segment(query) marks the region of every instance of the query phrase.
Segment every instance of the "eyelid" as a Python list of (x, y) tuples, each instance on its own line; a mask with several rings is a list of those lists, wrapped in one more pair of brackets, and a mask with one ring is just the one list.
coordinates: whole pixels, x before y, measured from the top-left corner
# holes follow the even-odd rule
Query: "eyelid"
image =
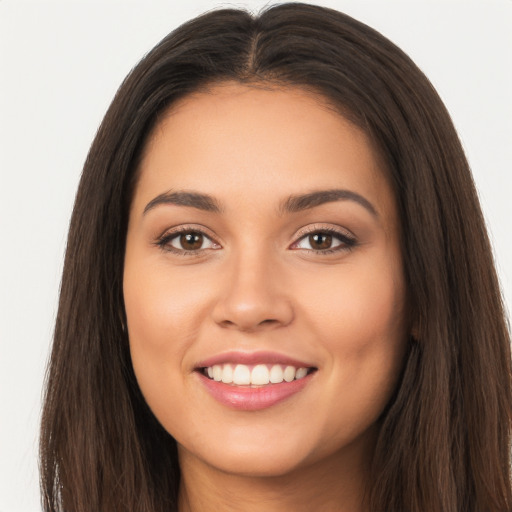
[(304, 227), (298, 230), (294, 236), (294, 239), (297, 241), (311, 234), (318, 232), (326, 232), (332, 234), (341, 236), (356, 241), (356, 236), (352, 232), (347, 229), (340, 226), (336, 226), (329, 224), (312, 224)]
[(313, 224), (300, 229), (294, 236), (295, 241), (291, 244), (290, 249), (300, 250), (300, 248), (295, 247), (306, 237), (316, 233), (326, 233), (338, 238), (343, 243), (331, 249), (320, 250), (310, 249), (305, 249), (313, 252), (326, 254), (326, 253), (352, 249), (357, 243), (357, 239), (355, 235), (347, 229), (340, 226), (335, 226), (327, 224)]
[[(217, 241), (217, 237), (205, 226), (196, 224), (186, 224), (168, 228), (152, 242), (162, 250), (183, 255), (191, 255), (201, 253), (210, 250), (217, 250), (222, 248), (222, 244)], [(295, 233), (294, 237), (294, 241), (288, 249), (301, 250), (295, 246), (309, 235), (316, 233), (328, 233), (339, 239), (342, 243), (331, 249), (320, 250), (314, 249), (303, 249), (303, 250), (326, 254), (330, 252), (335, 252), (343, 250), (348, 250), (357, 245), (357, 239), (349, 230), (340, 226), (335, 226), (327, 224), (313, 224), (302, 228)], [(217, 247), (211, 248), (192, 250), (180, 249), (170, 246), (170, 241), (181, 234), (192, 232), (199, 233), (210, 240)]]
[[(186, 224), (184, 225), (180, 225), (168, 228), (163, 231), (161, 235), (157, 236), (153, 243), (162, 250), (173, 253), (183, 255), (197, 254), (209, 250), (216, 250), (222, 248), (222, 244), (217, 241), (217, 237), (211, 233), (209, 229), (204, 226), (196, 224)], [(178, 249), (169, 245), (170, 241), (184, 233), (199, 233), (209, 240), (218, 247), (214, 248), (192, 250)]]

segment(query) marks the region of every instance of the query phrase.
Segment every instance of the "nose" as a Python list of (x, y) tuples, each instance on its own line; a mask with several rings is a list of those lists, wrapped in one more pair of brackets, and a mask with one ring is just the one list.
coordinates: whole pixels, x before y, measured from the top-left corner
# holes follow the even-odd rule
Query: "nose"
[(212, 315), (215, 322), (222, 327), (248, 332), (273, 329), (290, 324), (294, 317), (294, 310), (286, 289), (286, 284), (282, 273), (276, 265), (263, 256), (259, 257), (254, 254), (247, 257), (240, 256), (237, 261), (228, 263), (229, 269), (223, 276), (223, 280), (218, 293), (218, 299), (213, 309)]

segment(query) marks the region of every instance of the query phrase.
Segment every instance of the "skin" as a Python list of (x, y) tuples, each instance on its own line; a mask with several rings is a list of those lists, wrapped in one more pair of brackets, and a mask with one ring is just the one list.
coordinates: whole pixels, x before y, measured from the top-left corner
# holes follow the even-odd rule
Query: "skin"
[[(272, 89), (226, 82), (180, 100), (156, 126), (145, 149), (129, 218), (124, 275), (124, 295), (132, 359), (138, 382), (148, 404), (165, 429), (177, 440), (182, 476), (179, 510), (360, 511), (380, 416), (396, 386), (407, 340), (406, 298), (395, 201), (384, 168), (365, 134), (311, 93), (295, 88)], [(275, 351), (314, 365), (317, 369), (303, 390), (284, 401), (259, 411), (234, 410), (216, 401), (206, 390), (195, 368), (199, 361), (230, 350)], [(298, 212), (283, 212), (278, 208), (291, 195), (341, 188), (358, 194), (371, 204), (374, 212), (352, 199), (333, 200)], [(210, 195), (221, 205), (221, 213), (176, 204), (159, 204), (143, 213), (149, 202), (161, 194), (182, 189)], [(207, 238), (195, 253), (184, 253), (178, 236), (162, 248), (157, 242), (178, 226), (203, 230)], [(356, 241), (352, 248), (335, 236), (331, 242), (338, 250), (327, 253), (311, 243), (308, 233), (332, 229)]]

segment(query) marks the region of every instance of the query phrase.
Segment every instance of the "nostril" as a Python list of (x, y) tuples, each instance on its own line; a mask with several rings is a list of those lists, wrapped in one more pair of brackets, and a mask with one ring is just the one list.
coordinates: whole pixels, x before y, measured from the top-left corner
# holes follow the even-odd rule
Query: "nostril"
[(234, 293), (220, 299), (215, 306), (212, 312), (213, 321), (223, 328), (234, 328), (244, 331), (253, 331), (259, 329), (271, 329), (280, 326), (288, 325), (294, 318), (293, 308), (287, 300), (277, 297), (250, 297), (237, 295)]
[(225, 328), (235, 328), (241, 331), (252, 331), (259, 328), (266, 327), (271, 327), (279, 324), (279, 320), (275, 319), (266, 319), (261, 321), (257, 323), (246, 323), (240, 322), (238, 323), (234, 321), (226, 319), (220, 322), (219, 321), (219, 325)]

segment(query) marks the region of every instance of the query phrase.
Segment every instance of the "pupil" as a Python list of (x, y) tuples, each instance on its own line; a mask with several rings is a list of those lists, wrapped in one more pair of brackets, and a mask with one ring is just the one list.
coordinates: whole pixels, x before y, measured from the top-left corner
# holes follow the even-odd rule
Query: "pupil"
[(323, 233), (317, 233), (309, 236), (309, 241), (311, 245), (314, 249), (327, 249), (331, 247), (332, 243), (332, 235), (327, 234)]
[(180, 235), (180, 242), (182, 247), (187, 250), (196, 250), (202, 247), (203, 241), (203, 236), (199, 233), (188, 233)]

